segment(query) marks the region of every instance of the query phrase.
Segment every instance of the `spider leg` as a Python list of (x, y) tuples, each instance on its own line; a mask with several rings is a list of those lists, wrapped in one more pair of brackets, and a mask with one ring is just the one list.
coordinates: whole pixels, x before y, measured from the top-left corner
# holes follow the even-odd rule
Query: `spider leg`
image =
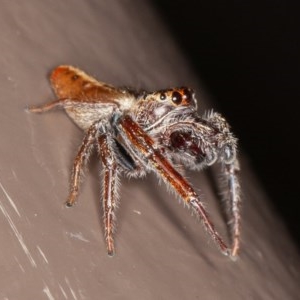
[(62, 106), (66, 103), (64, 102), (71, 100), (66, 98), (67, 99), (61, 99), (55, 100), (39, 106), (30, 106), (26, 109), (30, 112), (37, 113), (41, 113), (46, 112), (54, 108), (60, 106)]
[(103, 198), (104, 221), (105, 231), (105, 235), (107, 246), (108, 255), (113, 257), (114, 253), (114, 239), (113, 241), (114, 223), (115, 218), (114, 211), (116, 206), (118, 181), (118, 172), (117, 163), (112, 145), (112, 141), (107, 135), (103, 134), (98, 137), (98, 150), (100, 153), (101, 160), (103, 164), (104, 168), (104, 175)]
[(230, 254), (228, 248), (214, 228), (214, 227), (203, 205), (198, 196), (190, 184), (186, 180), (185, 178), (181, 176), (164, 156), (162, 152), (155, 144), (154, 140), (143, 131), (143, 129), (129, 116), (127, 115), (118, 119), (117, 125), (119, 129), (119, 133), (123, 136), (124, 141), (128, 140), (127, 145), (128, 147), (135, 148), (144, 158), (147, 161), (152, 165), (152, 167), (164, 180), (168, 184), (176, 191), (186, 204), (193, 208), (193, 209), (202, 221), (207, 231), (225, 256)]
[[(232, 135), (228, 142), (228, 136), (230, 137), (229, 125), (226, 122), (222, 129), (225, 131), (224, 136), (225, 137), (224, 144), (228, 144), (226, 155), (221, 158), (223, 174), (225, 178), (226, 187), (225, 204), (228, 208), (228, 214), (231, 245), (230, 254), (233, 259), (238, 255), (240, 244), (240, 229), (241, 215), (240, 211), (241, 201), (241, 194), (238, 176), (239, 168), (239, 164), (235, 154), (236, 150), (232, 150), (236, 148), (236, 142)], [(213, 134), (214, 128), (208, 124), (199, 122), (181, 121), (169, 125), (165, 132), (166, 136), (165, 140), (170, 141), (170, 132), (174, 133), (177, 129), (180, 133), (180, 129), (184, 127), (193, 129), (196, 134), (199, 141), (207, 132)], [(220, 115), (214, 114), (211, 118), (220, 118)], [(197, 169), (197, 164), (195, 164), (190, 167)], [(223, 159), (227, 156), (227, 160)]]
[(240, 186), (239, 181), (237, 176), (239, 171), (239, 165), (237, 160), (236, 160), (230, 164), (225, 164), (225, 176), (226, 176), (229, 188), (230, 210), (232, 217), (232, 221), (230, 222), (231, 232), (231, 240), (232, 244), (231, 249), (231, 256), (234, 258), (238, 253), (240, 246), (240, 224), (241, 220), (240, 207), (241, 203)]
[(97, 131), (98, 127), (97, 128), (96, 124), (90, 127), (85, 135), (85, 136), (74, 161), (72, 173), (71, 182), (70, 193), (66, 202), (66, 206), (70, 207), (74, 204), (78, 195), (80, 182), (80, 178), (82, 171), (82, 169), (90, 154), (92, 145), (93, 145)]

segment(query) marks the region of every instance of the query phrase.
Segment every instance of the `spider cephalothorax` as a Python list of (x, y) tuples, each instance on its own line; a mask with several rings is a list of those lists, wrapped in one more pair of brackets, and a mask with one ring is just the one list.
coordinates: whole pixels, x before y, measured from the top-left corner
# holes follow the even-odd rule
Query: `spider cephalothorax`
[[(74, 162), (71, 183), (71, 189), (66, 205), (71, 206), (75, 203), (79, 190), (80, 179), (83, 167), (90, 154), (92, 147), (95, 145), (103, 166), (103, 199), (104, 221), (108, 254), (112, 255), (114, 251), (114, 244), (113, 237), (116, 203), (118, 199), (118, 183), (120, 174), (138, 177), (142, 176), (151, 171), (155, 172), (187, 205), (193, 209), (200, 218), (209, 234), (225, 255), (236, 256), (239, 250), (240, 238), (240, 189), (237, 175), (239, 167), (236, 155), (237, 142), (230, 130), (228, 123), (220, 114), (211, 112), (200, 117), (197, 112), (197, 104), (193, 90), (185, 87), (162, 90), (150, 93), (143, 92), (139, 93), (122, 88), (116, 88), (98, 81), (76, 68), (69, 66), (60, 66), (53, 71), (51, 78), (51, 82), (58, 99), (54, 101), (38, 107), (32, 107), (28, 110), (35, 112), (44, 112), (56, 107), (62, 107), (76, 124), (85, 131), (85, 135)], [(229, 249), (214, 228), (200, 198), (185, 178), (177, 169), (178, 164), (197, 171), (216, 162), (220, 162), (223, 166), (222, 170), (227, 183), (226, 188), (230, 212), (231, 240), (232, 244)]]

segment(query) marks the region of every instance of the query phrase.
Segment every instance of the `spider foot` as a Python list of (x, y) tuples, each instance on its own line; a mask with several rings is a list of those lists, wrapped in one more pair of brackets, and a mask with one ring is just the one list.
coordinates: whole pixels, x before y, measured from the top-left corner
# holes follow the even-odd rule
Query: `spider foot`
[(113, 250), (108, 250), (108, 255), (109, 257), (113, 257), (115, 255), (115, 251)]
[(66, 207), (68, 207), (68, 208), (73, 206), (74, 204), (75, 203), (71, 203), (68, 201), (65, 202)]
[(25, 106), (25, 111), (31, 113), (42, 113), (44, 110), (43, 111), (42, 107), (38, 106), (27, 106), (26, 108)]
[(65, 204), (67, 207), (71, 207), (75, 204), (77, 196), (77, 192), (72, 192), (69, 196), (68, 200), (65, 202)]
[(240, 246), (240, 243), (238, 237), (235, 237), (231, 251), (230, 256), (233, 261), (236, 261), (238, 258), (238, 254)]
[(190, 204), (194, 210), (201, 219), (207, 231), (212, 238), (215, 242), (222, 253), (223, 255), (227, 256), (231, 256), (231, 252), (223, 240), (217, 232), (214, 227), (207, 213), (202, 204), (197, 198), (193, 198), (190, 202)]
[(240, 258), (236, 255), (232, 255), (232, 252), (229, 257), (231, 261), (235, 262)]
[(39, 106), (28, 106), (24, 109), (28, 112), (35, 113), (42, 113), (50, 110), (58, 106), (63, 105), (64, 105), (64, 102), (68, 100), (66, 99), (59, 99)]
[(107, 252), (109, 257), (113, 257), (115, 253), (114, 245), (112, 239), (111, 241), (107, 241)]

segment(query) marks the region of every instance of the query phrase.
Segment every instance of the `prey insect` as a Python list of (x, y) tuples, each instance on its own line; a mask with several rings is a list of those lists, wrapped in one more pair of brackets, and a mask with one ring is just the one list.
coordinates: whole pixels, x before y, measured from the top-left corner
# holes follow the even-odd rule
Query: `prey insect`
[[(83, 168), (94, 147), (103, 166), (103, 183), (102, 194), (105, 234), (108, 254), (113, 255), (115, 251), (114, 243), (115, 215), (116, 204), (118, 200), (118, 186), (120, 175), (135, 177), (141, 177), (149, 172), (153, 172), (169, 186), (200, 218), (206, 230), (223, 254), (236, 258), (240, 245), (240, 187), (238, 179), (239, 164), (237, 158), (237, 141), (231, 131), (227, 122), (220, 114), (212, 112), (200, 116), (197, 112), (197, 103), (193, 90), (186, 87), (168, 89), (152, 92), (135, 92), (125, 88), (116, 88), (110, 85), (100, 82), (76, 68), (66, 65), (58, 66), (53, 72), (50, 79), (57, 99), (44, 105), (30, 107), (29, 112), (42, 113), (55, 108), (63, 108), (69, 116), (84, 132), (84, 138), (76, 156), (73, 166), (70, 191), (66, 204), (71, 207), (78, 197), (79, 189)], [(216, 161), (222, 164), (222, 174), (225, 179), (226, 187), (227, 204), (230, 218), (230, 225), (231, 247), (227, 246), (216, 230), (200, 198), (191, 185), (181, 173), (181, 167), (197, 170), (213, 165)]]

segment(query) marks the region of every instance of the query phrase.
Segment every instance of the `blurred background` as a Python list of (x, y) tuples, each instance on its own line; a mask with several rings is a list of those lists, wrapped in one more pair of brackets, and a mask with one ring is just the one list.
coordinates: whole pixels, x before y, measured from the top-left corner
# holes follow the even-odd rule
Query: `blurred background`
[(298, 123), (300, 95), (300, 65), (299, 61), (300, 45), (299, 35), (300, 31), (299, 9), (296, 1), (253, 0), (249, 1), (186, 1), (151, 0), (168, 28), (177, 40), (179, 46), (189, 60), (191, 65), (199, 76), (208, 93), (217, 103), (216, 109), (225, 115), (239, 139), (242, 147), (248, 156), (252, 166), (264, 187), (277, 213), (281, 215), (296, 243), (300, 245), (299, 198), (299, 133), (300, 127)]

